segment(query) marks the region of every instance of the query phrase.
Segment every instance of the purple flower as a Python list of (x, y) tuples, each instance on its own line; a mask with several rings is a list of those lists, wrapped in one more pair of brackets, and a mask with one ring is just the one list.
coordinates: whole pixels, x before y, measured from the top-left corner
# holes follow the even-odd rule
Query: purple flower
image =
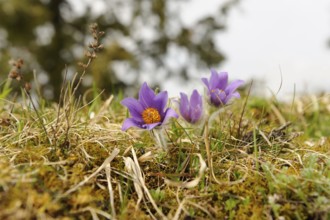
[(228, 83), (228, 73), (226, 72), (222, 72), (218, 73), (214, 70), (211, 70), (211, 76), (209, 80), (205, 79), (207, 78), (202, 78), (203, 83), (205, 84), (208, 90), (208, 95), (210, 98), (210, 102), (214, 105), (218, 107), (219, 106), (226, 105), (230, 99), (235, 98), (240, 98), (240, 94), (235, 90), (245, 82), (241, 80), (236, 80), (230, 83)]
[(181, 115), (184, 119), (190, 123), (194, 124), (194, 123), (198, 122), (201, 117), (203, 112), (203, 108), (202, 97), (198, 92), (197, 90), (194, 90), (189, 101), (187, 95), (183, 93), (180, 93), (181, 98), (179, 108)]
[(178, 116), (176, 112), (172, 109), (168, 108), (164, 111), (168, 100), (168, 96), (167, 91), (163, 91), (156, 95), (153, 90), (148, 87), (147, 83), (143, 83), (143, 84), (139, 92), (139, 99), (137, 100), (133, 98), (126, 98), (122, 100), (121, 104), (127, 107), (132, 117), (125, 120), (122, 126), (122, 130), (125, 131), (129, 128), (134, 126), (145, 129), (150, 130), (167, 122), (169, 118), (173, 117), (177, 118)]

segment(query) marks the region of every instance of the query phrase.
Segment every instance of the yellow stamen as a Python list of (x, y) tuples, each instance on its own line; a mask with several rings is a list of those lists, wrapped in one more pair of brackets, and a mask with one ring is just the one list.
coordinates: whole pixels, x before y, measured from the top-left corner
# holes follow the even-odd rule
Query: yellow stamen
[(142, 113), (142, 118), (146, 124), (150, 124), (159, 122), (161, 121), (161, 117), (157, 109), (153, 108), (149, 108), (145, 109)]
[[(211, 93), (214, 93), (218, 90), (213, 89), (212, 88)], [(219, 89), (220, 93), (223, 93), (224, 91), (225, 90)]]

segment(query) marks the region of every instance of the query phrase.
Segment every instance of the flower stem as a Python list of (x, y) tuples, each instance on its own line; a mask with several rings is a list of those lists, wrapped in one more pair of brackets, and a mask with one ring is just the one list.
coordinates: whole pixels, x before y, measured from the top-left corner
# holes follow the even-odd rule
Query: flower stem
[(164, 136), (163, 129), (153, 129), (152, 132), (155, 139), (157, 143), (163, 150), (167, 150), (167, 143)]
[(207, 164), (210, 169), (211, 167), (211, 156), (210, 149), (209, 132), (209, 116), (207, 116), (205, 123), (204, 134), (204, 138), (205, 146), (207, 157)]
[(221, 184), (221, 182), (217, 180), (217, 179), (214, 173), (213, 164), (211, 153), (210, 139), (209, 134), (209, 126), (210, 126), (212, 121), (215, 119), (216, 115), (224, 111), (224, 109), (222, 108), (214, 112), (206, 117), (204, 132), (204, 140), (207, 157), (207, 164), (209, 168), (211, 175), (211, 180), (215, 181), (216, 183)]
[(204, 128), (204, 138), (205, 146), (207, 157), (207, 163), (212, 172), (213, 172), (212, 163), (211, 153), (209, 135), (209, 130), (211, 123), (215, 118), (217, 115), (224, 111), (224, 108), (220, 108), (213, 112), (211, 114), (206, 116)]

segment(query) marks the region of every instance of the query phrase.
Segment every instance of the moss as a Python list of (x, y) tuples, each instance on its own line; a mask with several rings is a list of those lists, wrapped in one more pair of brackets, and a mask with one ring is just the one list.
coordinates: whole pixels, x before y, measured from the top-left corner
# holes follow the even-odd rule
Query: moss
[[(118, 219), (134, 218), (139, 219), (151, 219), (151, 215), (161, 218), (157, 208), (170, 218), (174, 217), (179, 208), (183, 207), (179, 214), (180, 219), (208, 218), (223, 219), (259, 219), (284, 217), (290, 219), (328, 219), (330, 194), (329, 193), (330, 163), (329, 154), (330, 140), (326, 138), (329, 121), (328, 102), (320, 98), (316, 119), (315, 110), (306, 107), (302, 112), (294, 105), (267, 100), (250, 98), (244, 116), (240, 118), (243, 102), (238, 101), (211, 123), (210, 130), (211, 154), (216, 181), (214, 181), (210, 169), (206, 170), (196, 187), (185, 189), (165, 185), (165, 179), (184, 182), (191, 181), (197, 176), (200, 168), (200, 160), (194, 155), (199, 152), (206, 161), (205, 143), (201, 128), (186, 128), (174, 121), (165, 129), (169, 147), (169, 152), (160, 151), (149, 133), (132, 129), (125, 133), (119, 130), (127, 112), (117, 103), (110, 105), (100, 118), (94, 105), (96, 115), (91, 119), (87, 113), (92, 104), (83, 107), (71, 106), (66, 116), (63, 108), (58, 115), (58, 107), (54, 104), (43, 107), (43, 120), (48, 132), (47, 137), (34, 113), (16, 105), (12, 109), (12, 115), (20, 115), (19, 123), (2, 124), (0, 130), (2, 144), (0, 150), (0, 219), (42, 218), (69, 219), (89, 219), (95, 214), (102, 218), (107, 218), (115, 212)], [(143, 187), (143, 199), (138, 203), (140, 196), (134, 182), (135, 176), (125, 167), (124, 158), (133, 158), (130, 147), (134, 148), (138, 158), (150, 151), (152, 155), (149, 159), (138, 162), (143, 174), (144, 185), (149, 192), (157, 207), (152, 204)], [(98, 170), (105, 160), (111, 155), (116, 147), (121, 151), (111, 162), (110, 182), (105, 169)], [(2, 116), (10, 121), (15, 120), (5, 113), (8, 108), (6, 102), (1, 102)], [(280, 120), (291, 120), (291, 125), (282, 130)], [(300, 104), (308, 106), (309, 98), (302, 98)], [(111, 183), (114, 205), (109, 193)], [(271, 105), (275, 106), (278, 111), (276, 116)], [(79, 186), (87, 177), (88, 181)], [(98, 105), (103, 106), (102, 102), (98, 100)], [(74, 191), (66, 193), (76, 187)], [(52, 144), (47, 143), (49, 138)]]

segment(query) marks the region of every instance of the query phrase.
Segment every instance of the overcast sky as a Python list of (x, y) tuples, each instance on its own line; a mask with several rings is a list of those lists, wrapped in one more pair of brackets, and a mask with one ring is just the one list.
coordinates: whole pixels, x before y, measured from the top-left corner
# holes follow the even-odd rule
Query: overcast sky
[[(304, 92), (309, 93), (319, 91), (330, 92), (330, 48), (327, 44), (330, 38), (330, 0), (241, 0), (240, 4), (232, 9), (228, 18), (228, 30), (217, 36), (219, 47), (225, 53), (227, 61), (216, 69), (220, 71), (227, 71), (230, 75), (230, 79), (241, 79), (248, 80), (253, 78), (265, 81), (264, 86), (266, 92), (270, 90), (276, 92), (280, 86), (282, 72), (282, 88), (278, 96), (283, 97), (293, 93), (295, 87), (298, 93)], [(192, 0), (185, 3), (178, 10), (184, 23), (191, 26), (197, 19), (210, 13), (217, 14), (218, 6), (228, 0)], [(167, 82), (164, 87), (169, 90), (170, 95), (176, 95), (179, 91), (191, 92), (193, 88), (202, 88), (199, 74), (189, 85), (175, 79), (171, 82)], [(104, 11), (103, 1), (94, 0), (93, 4), (95, 11)], [(78, 9), (81, 4), (76, 4)], [(89, 0), (83, 0), (88, 4)], [(210, 74), (206, 72), (204, 76)]]
[[(228, 19), (228, 30), (219, 36), (218, 40), (220, 47), (225, 53), (227, 60), (221, 67), (220, 70), (228, 71), (232, 79), (239, 78), (248, 79), (253, 78), (257, 78), (265, 80), (265, 86), (275, 92), (277, 91), (280, 85), (282, 72), (283, 81), (283, 86), (279, 95), (284, 96), (293, 92), (295, 84), (297, 92), (313, 92), (319, 90), (330, 92), (330, 48), (326, 45), (330, 37), (330, 0), (242, 0), (238, 7), (234, 8), (231, 12)], [(217, 8), (213, 6), (223, 1), (211, 0), (206, 1), (194, 0), (183, 10), (182, 17), (188, 25), (194, 17), (202, 16), (206, 13), (216, 13)]]

